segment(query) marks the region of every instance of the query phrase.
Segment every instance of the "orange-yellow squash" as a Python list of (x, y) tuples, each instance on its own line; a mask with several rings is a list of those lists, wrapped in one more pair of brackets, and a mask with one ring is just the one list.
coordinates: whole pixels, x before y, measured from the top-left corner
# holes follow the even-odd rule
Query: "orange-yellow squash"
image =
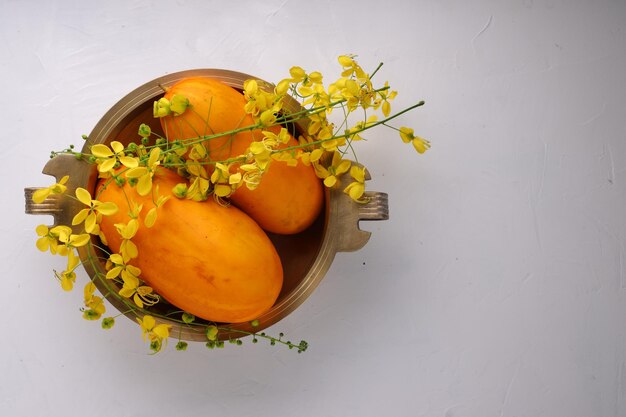
[[(119, 206), (118, 214), (103, 218), (101, 228), (107, 238), (110, 249), (118, 253), (122, 241), (114, 225), (129, 222), (127, 198), (144, 205), (139, 217), (141, 226), (132, 240), (138, 248), (139, 256), (130, 262), (142, 270), (141, 278), (159, 294), (178, 308), (210, 321), (230, 323), (243, 322), (257, 318), (274, 304), (282, 288), (283, 272), (280, 259), (273, 245), (263, 230), (247, 215), (235, 207), (223, 207), (211, 199), (202, 203), (173, 197), (157, 210), (158, 215), (156, 223), (149, 229), (144, 226), (144, 216), (153, 205), (152, 196), (141, 197), (128, 184), (121, 188), (112, 183), (104, 187), (100, 183), (99, 201), (112, 201)], [(161, 195), (167, 193), (182, 180), (178, 175), (162, 167), (157, 171), (153, 180), (153, 187), (159, 186)]]
[[(269, 170), (264, 174), (260, 184), (255, 190), (249, 190), (245, 185), (239, 188), (231, 197), (231, 201), (254, 219), (266, 231), (281, 234), (292, 234), (301, 232), (310, 226), (318, 216), (324, 203), (324, 192), (322, 184), (311, 166), (306, 166), (301, 163), (294, 167), (288, 166), (284, 161), (272, 161)], [(244, 112), (245, 98), (242, 93), (214, 79), (203, 77), (192, 77), (180, 81), (169, 88), (164, 97), (170, 99), (175, 95), (181, 95), (189, 99), (190, 107), (182, 115), (165, 117), (161, 119), (162, 126), (169, 140), (181, 140), (225, 132), (254, 124), (253, 118)], [(235, 136), (214, 138), (206, 142), (210, 157), (214, 162), (243, 154), (252, 142), (261, 139), (261, 131), (255, 130), (239, 132)], [(292, 137), (288, 146), (298, 144)]]

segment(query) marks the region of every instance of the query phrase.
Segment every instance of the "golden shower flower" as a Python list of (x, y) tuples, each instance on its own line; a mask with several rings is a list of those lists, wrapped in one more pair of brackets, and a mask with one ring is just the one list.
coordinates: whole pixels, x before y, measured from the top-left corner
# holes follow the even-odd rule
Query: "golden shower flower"
[(67, 291), (71, 291), (75, 282), (76, 278), (75, 268), (79, 265), (80, 261), (74, 250), (69, 250), (68, 255), (68, 260), (66, 269), (56, 276), (59, 278), (63, 290)]
[(80, 187), (75, 190), (76, 199), (88, 207), (78, 212), (74, 217), (71, 224), (74, 226), (84, 222), (85, 232), (92, 234), (98, 234), (100, 230), (98, 226), (101, 220), (102, 214), (107, 216), (115, 214), (118, 210), (118, 208), (116, 204), (112, 202), (102, 202), (93, 199), (90, 193), (85, 189)]
[(65, 192), (67, 188), (66, 184), (69, 179), (69, 175), (62, 177), (58, 182), (48, 187), (39, 189), (34, 192), (32, 196), (32, 201), (38, 204), (43, 203), (50, 194), (61, 194)]
[(421, 154), (425, 153), (430, 147), (430, 143), (429, 141), (418, 136), (414, 136), (414, 129), (406, 127), (401, 127), (399, 130), (401, 138), (404, 143), (412, 143), (417, 152)]
[(142, 285), (141, 281), (137, 277), (130, 274), (123, 275), (123, 286), (118, 293), (123, 297), (128, 298), (134, 297), (133, 298), (134, 303), (140, 308), (144, 308), (144, 306), (150, 306), (156, 304), (159, 300), (159, 296), (153, 293), (152, 287)]
[(83, 309), (83, 317), (87, 320), (98, 320), (106, 310), (102, 297), (94, 295), (96, 288), (95, 284), (91, 281), (86, 284), (84, 288), (84, 302), (86, 309)]
[(101, 173), (107, 173), (113, 170), (119, 163), (128, 168), (134, 168), (138, 166), (139, 162), (137, 158), (128, 156), (125, 153), (125, 148), (123, 144), (118, 141), (111, 141), (111, 147), (104, 144), (96, 144), (91, 147), (91, 154), (97, 158), (98, 171)]
[(138, 255), (138, 249), (134, 242), (133, 243), (131, 239), (135, 236), (139, 228), (139, 221), (136, 219), (131, 219), (127, 224), (119, 223), (115, 224), (118, 234), (122, 237), (122, 241), (119, 252), (122, 256), (125, 264), (131, 259), (135, 259)]
[(142, 337), (144, 341), (150, 341), (150, 347), (155, 353), (161, 350), (163, 340), (166, 340), (169, 336), (170, 325), (162, 324), (157, 325), (154, 317), (150, 315), (146, 315), (141, 319), (136, 319), (142, 330)]
[(149, 158), (146, 165), (130, 169), (125, 174), (127, 179), (136, 179), (137, 183), (136, 187), (137, 193), (141, 196), (145, 196), (149, 194), (152, 189), (152, 180), (157, 168), (160, 164), (161, 149), (159, 147), (155, 147), (150, 151)]
[(364, 203), (369, 200), (362, 198), (365, 191), (365, 175), (366, 171), (365, 167), (360, 167), (355, 165), (350, 168), (350, 174), (353, 180), (344, 190), (344, 193), (348, 194), (353, 200), (360, 203)]
[(351, 165), (351, 161), (343, 159), (339, 152), (335, 151), (333, 154), (331, 165), (326, 167), (318, 163), (314, 163), (315, 170), (318, 177), (324, 180), (324, 184), (326, 187), (331, 188), (337, 184), (340, 176), (349, 171)]

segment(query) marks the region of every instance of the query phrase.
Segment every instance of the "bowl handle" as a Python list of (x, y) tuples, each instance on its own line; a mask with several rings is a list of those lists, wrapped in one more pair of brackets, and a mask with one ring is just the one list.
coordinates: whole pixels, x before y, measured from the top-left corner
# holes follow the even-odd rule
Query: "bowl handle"
[[(368, 231), (361, 230), (359, 226), (360, 221), (368, 221), (389, 220), (388, 194), (382, 192), (370, 191), (363, 195), (369, 202), (362, 204), (356, 203), (343, 193), (334, 197), (344, 200), (336, 206), (338, 210), (338, 216), (339, 220), (337, 224), (339, 228), (337, 235), (336, 247), (338, 252), (348, 252), (357, 251), (366, 245), (372, 233)], [(355, 211), (354, 204), (358, 204)]]
[(52, 215), (54, 218), (54, 225), (58, 225), (58, 217), (62, 214), (63, 210), (61, 203), (61, 195), (57, 194), (52, 194), (47, 197), (46, 200), (41, 203), (35, 203), (32, 199), (33, 194), (38, 190), (44, 187), (28, 187), (24, 189), (25, 199), (25, 214), (42, 215)]
[[(25, 201), (25, 213), (37, 215), (52, 215), (54, 219), (53, 227), (60, 224), (70, 224), (75, 211), (81, 204), (58, 194), (51, 194), (41, 203), (36, 203), (31, 199), (35, 191), (45, 187), (28, 187), (24, 189)], [(69, 155), (61, 155), (53, 158), (44, 166), (43, 173), (55, 177), (58, 182), (64, 175), (69, 174), (70, 178), (66, 184), (67, 188), (66, 194), (73, 194), (75, 189), (86, 181), (87, 176), (86, 171), (88, 165), (74, 157)]]

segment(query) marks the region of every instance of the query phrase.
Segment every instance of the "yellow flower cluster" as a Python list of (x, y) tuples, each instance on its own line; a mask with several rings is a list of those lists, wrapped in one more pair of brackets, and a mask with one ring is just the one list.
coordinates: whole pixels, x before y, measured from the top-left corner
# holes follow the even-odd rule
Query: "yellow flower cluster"
[[(75, 199), (86, 206), (75, 215), (70, 226), (60, 225), (49, 228), (46, 224), (37, 226), (36, 232), (39, 237), (36, 243), (37, 248), (42, 251), (67, 257), (67, 268), (63, 271), (54, 273), (65, 291), (71, 291), (76, 281), (76, 268), (81, 264), (76, 249), (90, 244), (92, 234), (98, 237), (106, 245), (106, 238), (100, 228), (102, 217), (116, 214), (119, 208), (113, 202), (102, 202), (93, 198), (90, 192), (80, 187), (75, 190)], [(127, 224), (115, 224), (123, 243), (119, 253), (111, 253), (106, 264), (107, 272), (105, 278), (116, 281), (120, 287), (118, 294), (123, 298), (132, 299), (135, 305), (140, 308), (156, 304), (159, 300), (159, 296), (153, 292), (152, 288), (143, 284), (139, 277), (141, 273), (140, 269), (130, 264), (131, 260), (138, 256), (138, 250), (132, 240), (139, 227), (138, 214), (142, 210), (141, 206), (134, 205), (130, 211), (132, 217)], [(112, 143), (114, 153), (105, 145), (95, 146), (99, 175), (105, 178), (115, 175), (113, 169), (117, 168), (118, 162), (127, 168), (126, 179), (139, 178), (136, 190), (148, 193), (153, 191), (151, 177), (159, 162), (159, 152), (151, 152), (145, 165), (146, 170), (137, 175), (131, 175), (139, 169), (140, 159), (125, 156), (123, 149)], [(83, 317), (88, 320), (99, 320), (106, 310), (102, 297), (94, 295), (96, 286), (91, 280), (84, 288), (84, 300)], [(36, 192), (33, 198), (36, 202), (43, 202), (50, 194), (63, 194), (67, 189), (65, 185), (69, 177), (64, 177), (60, 182)], [(149, 211), (144, 220), (146, 227), (151, 227), (156, 220), (156, 209), (164, 204), (169, 197), (157, 195), (155, 206)], [(103, 322), (103, 327), (112, 325), (112, 317)], [(77, 228), (82, 225), (82, 233), (74, 233)]]
[[(257, 144), (249, 150), (256, 156), (255, 161), (259, 174), (263, 173), (271, 159), (284, 161), (291, 165), (300, 163), (313, 166), (318, 177), (323, 180), (325, 186), (330, 188), (339, 186), (343, 175), (349, 173), (350, 181), (342, 190), (357, 202), (368, 202), (365, 196), (365, 167), (355, 165), (345, 156), (353, 150), (353, 142), (361, 140), (361, 132), (378, 125), (384, 125), (399, 114), (391, 116), (391, 102), (398, 94), (391, 90), (387, 81), (382, 88), (374, 88), (371, 76), (366, 73), (352, 55), (342, 55), (337, 59), (342, 68), (341, 77), (325, 88), (322, 74), (316, 71), (308, 73), (301, 67), (292, 67), (289, 72), (291, 76), (278, 82), (273, 90), (261, 88), (258, 80), (248, 80), (244, 85), (244, 94), (247, 101), (245, 111), (253, 117), (260, 127), (267, 127), (277, 124), (295, 121), (304, 116), (308, 118), (308, 126), (298, 139), (299, 145), (281, 149), (273, 146)], [(296, 114), (289, 114), (283, 107), (287, 95), (300, 100), (303, 111)], [(410, 140), (418, 152), (422, 153), (430, 147), (429, 142), (421, 138), (411, 136)], [(329, 120), (334, 109), (340, 109), (344, 119), (337, 125)], [(396, 129), (404, 142), (413, 130), (406, 127)], [(365, 117), (350, 125), (350, 121), (357, 110)], [(369, 112), (381, 110), (384, 119), (379, 120), (377, 115)], [(264, 135), (268, 136), (270, 132), (264, 131)], [(424, 103), (420, 102), (414, 108)]]
[[(359, 163), (354, 152), (354, 143), (363, 139), (363, 132), (380, 125), (397, 131), (404, 143), (411, 143), (420, 155), (430, 148), (430, 142), (414, 134), (413, 128), (391, 126), (392, 119), (424, 103), (420, 102), (393, 115), (391, 103), (397, 95), (386, 81), (382, 87), (375, 87), (372, 81), (373, 74), (367, 74), (351, 54), (338, 57), (341, 70), (341, 76), (326, 87), (321, 72), (308, 72), (297, 66), (290, 68), (288, 77), (271, 87), (258, 80), (247, 80), (242, 87), (246, 102), (244, 109), (256, 124), (247, 128), (261, 131), (260, 139), (250, 144), (243, 154), (221, 161), (209, 160), (203, 137), (171, 142), (157, 135), (146, 124), (139, 126), (140, 143), (125, 145), (118, 141), (91, 145), (89, 153), (66, 152), (95, 164), (100, 178), (120, 186), (129, 183), (140, 196), (151, 196), (152, 206), (141, 216), (144, 207), (129, 197), (127, 208), (119, 208), (114, 203), (100, 201), (84, 188), (76, 188), (73, 195), (66, 195), (82, 205), (70, 225), (38, 226), (36, 246), (40, 251), (68, 257), (65, 270), (54, 273), (64, 291), (71, 291), (76, 281), (76, 268), (82, 263), (76, 250), (87, 246), (89, 255), (95, 253), (91, 237), (97, 237), (106, 247), (107, 239), (100, 227), (102, 219), (124, 209), (129, 213), (128, 222), (114, 224), (122, 243), (118, 253), (106, 253), (106, 273), (96, 277), (108, 288), (115, 288), (109, 293), (127, 304), (129, 311), (136, 311), (144, 340), (149, 341), (152, 352), (158, 352), (168, 339), (171, 325), (159, 324), (149, 308), (160, 301), (159, 295), (141, 280), (141, 270), (133, 263), (140, 253), (133, 240), (141, 227), (152, 228), (157, 221), (159, 210), (172, 195), (202, 202), (211, 196), (224, 203), (240, 186), (256, 189), (275, 160), (291, 166), (302, 164), (311, 167), (326, 187), (340, 189), (356, 202), (365, 204), (368, 200), (365, 190), (366, 168)], [(84, 287), (83, 317), (88, 320), (102, 320), (102, 328), (113, 327), (114, 317), (102, 317), (106, 310), (103, 298), (95, 294), (96, 284), (90, 280)], [(175, 95), (170, 100), (162, 98), (155, 102), (153, 108), (154, 117), (183, 114), (190, 107), (187, 98)], [(185, 180), (163, 194), (153, 183), (154, 175), (161, 166), (176, 170)], [(55, 184), (33, 193), (33, 202), (41, 203), (51, 196), (65, 194), (69, 177), (65, 176)], [(220, 346), (217, 336), (218, 328), (211, 324), (207, 329), (208, 346)], [(293, 97), (301, 106), (300, 110), (289, 113), (284, 104)], [(294, 138), (286, 128), (303, 119), (302, 128)], [(294, 345), (262, 334), (267, 339), (304, 350), (307, 344)], [(191, 325), (190, 315), (184, 312), (181, 325)], [(184, 351), (185, 343), (180, 341), (177, 347)], [(220, 133), (224, 136), (233, 135), (236, 131)]]

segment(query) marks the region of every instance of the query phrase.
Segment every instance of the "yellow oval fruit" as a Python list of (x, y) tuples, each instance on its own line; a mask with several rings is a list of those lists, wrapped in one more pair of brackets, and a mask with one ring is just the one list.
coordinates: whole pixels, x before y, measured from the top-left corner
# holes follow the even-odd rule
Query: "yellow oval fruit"
[[(231, 197), (231, 201), (254, 219), (266, 231), (281, 234), (292, 234), (302, 232), (313, 223), (320, 213), (324, 203), (324, 189), (313, 168), (299, 163), (296, 167), (288, 166), (286, 162), (274, 160), (262, 178), (258, 188), (251, 190), (242, 185)], [(192, 77), (180, 81), (169, 88), (164, 97), (170, 99), (175, 95), (186, 97), (189, 101), (190, 106), (183, 114), (176, 116), (172, 115), (161, 118), (162, 127), (170, 141), (187, 139), (226, 132), (254, 124), (252, 117), (244, 112), (246, 101), (242, 93), (214, 79), (203, 77)], [(259, 129), (249, 131), (243, 131), (231, 136), (214, 138), (205, 142), (209, 153), (209, 158), (214, 161), (224, 160), (244, 154), (252, 142), (261, 140), (262, 136)], [(287, 146), (297, 145), (296, 139), (291, 138)]]
[[(131, 241), (137, 245), (139, 256), (129, 262), (142, 270), (141, 279), (169, 302), (179, 308), (204, 319), (215, 322), (238, 323), (255, 319), (271, 308), (280, 293), (283, 277), (281, 261), (272, 243), (256, 222), (236, 207), (224, 207), (211, 200), (199, 202), (172, 197), (162, 206), (157, 209), (157, 219), (153, 227), (147, 228), (144, 224), (145, 216), (154, 204), (152, 194), (142, 198), (128, 184), (121, 187), (111, 183), (104, 187), (100, 182), (98, 200), (115, 202), (119, 208), (116, 215), (103, 217), (101, 228), (107, 238), (110, 249), (115, 252), (119, 252), (122, 240), (114, 224), (128, 222), (129, 199), (144, 206), (139, 215), (140, 228)], [(168, 193), (181, 179), (178, 175), (164, 168), (159, 168), (153, 179), (153, 191), (158, 186), (162, 194)]]

